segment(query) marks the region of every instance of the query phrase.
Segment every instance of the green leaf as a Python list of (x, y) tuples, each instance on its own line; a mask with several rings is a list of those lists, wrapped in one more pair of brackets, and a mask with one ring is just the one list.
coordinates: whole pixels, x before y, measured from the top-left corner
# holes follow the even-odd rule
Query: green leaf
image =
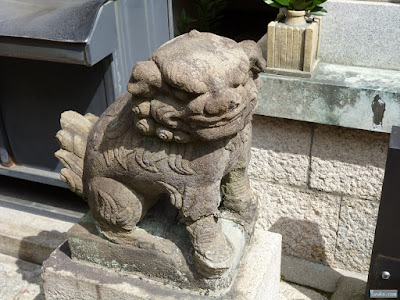
[(293, 9), (297, 11), (301, 11), (306, 9), (306, 7), (310, 6), (313, 2), (313, 0), (296, 0), (292, 2), (292, 7), (288, 7), (291, 9)]
[(280, 8), (283, 6), (278, 3), (272, 0), (264, 0), (264, 2), (272, 7), (276, 8)]
[(312, 11), (313, 9), (321, 4), (322, 4), (328, 0), (314, 0), (312, 4), (304, 9), (307, 11)]
[(314, 8), (315, 9), (310, 12), (320, 12), (318, 11), (322, 12), (327, 13), (327, 10), (322, 7), (318, 6)]
[(326, 10), (322, 7), (318, 6), (314, 8), (310, 13), (313, 15), (320, 16), (322, 16), (326, 15), (327, 11), (328, 10)]
[(290, 0), (276, 0), (274, 1), (283, 6), (289, 6), (290, 2)]

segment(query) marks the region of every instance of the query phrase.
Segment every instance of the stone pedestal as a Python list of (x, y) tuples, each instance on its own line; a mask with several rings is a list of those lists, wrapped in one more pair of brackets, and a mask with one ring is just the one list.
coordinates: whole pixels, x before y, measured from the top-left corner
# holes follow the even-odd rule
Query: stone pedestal
[(133, 273), (103, 267), (97, 264), (72, 259), (68, 244), (64, 244), (54, 252), (43, 264), (43, 283), (46, 299), (55, 299), (59, 300), (66, 299), (84, 300), (95, 299), (141, 299), (183, 299), (187, 300), (202, 299), (224, 299), (251, 300), (256, 299), (273, 300), (278, 298), (278, 293), (280, 277), (281, 247), (281, 235), (256, 229), (251, 243), (241, 261), (232, 283), (229, 288), (222, 291), (216, 290), (188, 289), (154, 280), (137, 272)]

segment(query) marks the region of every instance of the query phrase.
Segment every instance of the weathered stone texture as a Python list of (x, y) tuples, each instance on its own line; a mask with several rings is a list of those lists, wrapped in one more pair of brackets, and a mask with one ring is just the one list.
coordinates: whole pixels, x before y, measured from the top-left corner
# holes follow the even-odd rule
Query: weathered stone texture
[(360, 271), (361, 272), (368, 272), (370, 261), (370, 257), (372, 250), (377, 217), (379, 206), (379, 202), (365, 200), (355, 199), (344, 197), (341, 207), (337, 242), (335, 254), (335, 265), (341, 268)]
[(40, 264), (47, 259), (53, 250), (66, 239), (66, 232), (72, 227), (73, 223), (48, 217), (21, 211), (5, 207), (1, 207), (0, 212), (0, 253), (20, 258), (29, 261)]
[(307, 174), (309, 166), (309, 159), (311, 140), (311, 126), (307, 123), (274, 118), (270, 118), (259, 116), (254, 116), (253, 123), (253, 135), (252, 154), (249, 171), (250, 176), (255, 178), (278, 183), (301, 186), (305, 186), (307, 182)]
[(206, 296), (194, 291), (175, 287), (129, 273), (119, 272), (93, 264), (85, 263), (69, 258), (68, 249), (65, 244), (51, 254), (49, 259), (44, 262), (42, 274), (46, 300), (75, 300), (104, 299), (125, 300), (130, 299), (141, 300), (156, 299), (171, 300), (175, 299), (186, 300), (207, 300), (216, 299), (247, 300), (278, 300), (279, 287), (281, 252), (281, 235), (256, 229), (247, 253), (243, 259), (230, 291), (209, 291)]
[(319, 293), (311, 289), (291, 283), (288, 283), (284, 281), (281, 281), (280, 287), (280, 291), (279, 300), (294, 300), (292, 299), (299, 300), (325, 300), (329, 299), (326, 296)]
[(330, 126), (319, 125), (315, 128), (312, 150), (310, 183), (310, 187), (319, 190), (353, 196), (358, 198), (375, 200), (380, 198), (381, 188), (384, 172), (389, 136), (386, 134), (369, 132), (358, 130), (354, 130)]
[(340, 197), (330, 195), (286, 186), (272, 184), (253, 180), (252, 186), (260, 201), (260, 213), (258, 225), (265, 229), (282, 234), (283, 238), (282, 249), (284, 254), (300, 257), (308, 260), (328, 264), (332, 264), (335, 245), (340, 203)]
[[(185, 223), (194, 252), (191, 264), (205, 278), (219, 278), (233, 267), (235, 245), (228, 241), (218, 221), (219, 212), (227, 211), (229, 218), (242, 225), (248, 241), (252, 233), (256, 217), (257, 201), (252, 197), (247, 173), (251, 142), (251, 118), (257, 103), (258, 87), (261, 83), (257, 75), (266, 68), (266, 63), (257, 44), (249, 40), (238, 43), (230, 39), (210, 33), (193, 30), (166, 43), (156, 50), (147, 61), (137, 62), (128, 83), (128, 92), (122, 95), (99, 117), (89, 114), (84, 115), (71, 111), (64, 112), (61, 116), (61, 129), (56, 135), (61, 147), (55, 154), (65, 167), (61, 171), (61, 179), (66, 182), (71, 190), (87, 200), (92, 214), (105, 238), (115, 243), (129, 245), (137, 241), (135, 229), (137, 223), (145, 217), (146, 213), (158, 200), (166, 195)], [(161, 272), (156, 275), (164, 279), (165, 273)], [(154, 239), (150, 237), (148, 243), (153, 243)]]
[(44, 295), (41, 290), (41, 282), (40, 277), (41, 269), (40, 265), (31, 263), (9, 256), (0, 253), (0, 299), (5, 300), (45, 300)]
[(339, 281), (337, 285), (337, 288), (334, 294), (332, 295), (331, 300), (340, 300), (344, 299), (359, 300), (365, 300), (366, 282), (367, 281), (356, 278), (342, 277)]

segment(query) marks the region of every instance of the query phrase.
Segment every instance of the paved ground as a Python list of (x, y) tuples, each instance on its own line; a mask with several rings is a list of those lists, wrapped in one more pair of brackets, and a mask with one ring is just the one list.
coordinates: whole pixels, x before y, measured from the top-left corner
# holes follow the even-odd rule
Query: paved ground
[[(40, 265), (31, 263), (6, 255), (0, 254), (0, 300), (44, 300), (44, 296), (41, 287), (41, 276), (40, 278), (41, 269)], [(312, 290), (294, 284), (290, 284), (285, 282), (281, 282), (280, 289), (280, 296), (279, 300), (327, 300), (328, 298)]]
[(35, 264), (20, 260), (13, 257), (0, 254), (0, 299), (5, 300), (44, 300), (44, 296), (41, 290), (40, 284), (41, 280), (40, 276), (41, 270), (40, 265)]

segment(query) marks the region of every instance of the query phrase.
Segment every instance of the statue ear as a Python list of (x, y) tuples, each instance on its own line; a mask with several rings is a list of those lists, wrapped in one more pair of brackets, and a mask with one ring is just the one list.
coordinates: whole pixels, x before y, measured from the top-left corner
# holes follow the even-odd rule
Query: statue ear
[(251, 65), (251, 70), (254, 74), (255, 75), (260, 72), (263, 72), (266, 67), (266, 62), (262, 55), (261, 49), (260, 48), (255, 41), (250, 40), (246, 40), (239, 43), (239, 44), (242, 48), (248, 57), (250, 61)]
[(162, 78), (161, 73), (154, 61), (149, 60), (147, 61), (140, 61), (133, 67), (131, 76), (128, 85), (128, 90), (131, 94), (146, 97), (151, 97), (154, 88), (160, 88), (162, 84)]

